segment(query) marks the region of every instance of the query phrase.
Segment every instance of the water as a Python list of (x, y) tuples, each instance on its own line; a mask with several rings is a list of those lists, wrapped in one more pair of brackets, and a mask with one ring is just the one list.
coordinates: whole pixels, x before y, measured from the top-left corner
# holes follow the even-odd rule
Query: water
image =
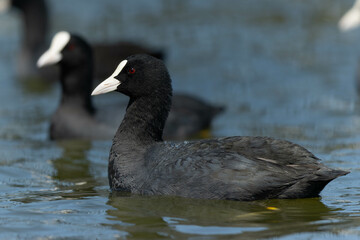
[(121, 39), (134, 40), (167, 50), (167, 61), (175, 91), (195, 94), (211, 102), (226, 105), (227, 111), (213, 123), (213, 136), (246, 135), (264, 135), (291, 140), (308, 148), (330, 166), (352, 171), (349, 175), (331, 182), (322, 193), (320, 199), (276, 200), (242, 202), (186, 199), (174, 197), (145, 197), (109, 192), (107, 180), (107, 159), (111, 141), (84, 141), (52, 142), (47, 139), (48, 120), (56, 107), (59, 97), (58, 85), (45, 86), (35, 82), (23, 82), (15, 80), (16, 54), (19, 47), (21, 23), (16, 11), (0, 16), (0, 76), (1, 80), (0, 99), (0, 239), (240, 239), (257, 239), (266, 238), (289, 239), (360, 239), (360, 167), (360, 109), (354, 81), (360, 50), (360, 30), (344, 34), (337, 30), (337, 20), (352, 4), (352, 0), (296, 0), (184, 1), (152, 0), (123, 1), (67, 0), (59, 1), (51, 0), (52, 18), (51, 34), (64, 29), (80, 33), (93, 42)]

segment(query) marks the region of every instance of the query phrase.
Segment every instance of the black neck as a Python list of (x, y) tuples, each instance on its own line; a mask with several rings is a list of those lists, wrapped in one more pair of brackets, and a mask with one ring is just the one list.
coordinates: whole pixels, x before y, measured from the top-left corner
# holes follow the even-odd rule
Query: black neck
[(61, 65), (61, 80), (62, 94), (61, 105), (65, 105), (69, 104), (70, 106), (77, 107), (84, 109), (91, 114), (95, 113), (91, 98), (92, 84), (93, 74), (91, 69), (93, 69), (91, 59), (90, 59), (88, 63), (81, 66), (72, 67), (68, 66)]
[(115, 136), (115, 139), (135, 142), (139, 144), (149, 144), (149, 143), (162, 141), (162, 137), (163, 131), (168, 114), (170, 110), (171, 104), (171, 98), (172, 92), (158, 97), (160, 95), (154, 96), (145, 96), (135, 99), (131, 98), (128, 105), (126, 113), (122, 122)]

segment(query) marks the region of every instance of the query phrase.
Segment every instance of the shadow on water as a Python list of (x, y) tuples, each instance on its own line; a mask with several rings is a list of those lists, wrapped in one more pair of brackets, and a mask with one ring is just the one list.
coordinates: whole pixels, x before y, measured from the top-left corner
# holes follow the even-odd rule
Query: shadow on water
[(349, 222), (337, 211), (341, 209), (330, 208), (323, 204), (319, 198), (288, 200), (271, 200), (251, 202), (243, 202), (216, 200), (187, 199), (176, 197), (166, 197), (154, 196), (148, 197), (119, 193), (111, 193), (107, 204), (115, 208), (107, 211), (110, 220), (118, 222), (111, 225), (116, 229), (130, 233), (128, 238), (140, 239), (189, 237), (214, 236), (218, 239), (223, 237), (225, 239), (236, 239), (240, 236), (249, 239), (279, 237), (301, 232), (318, 232), (331, 230), (333, 224), (339, 225), (340, 222)]

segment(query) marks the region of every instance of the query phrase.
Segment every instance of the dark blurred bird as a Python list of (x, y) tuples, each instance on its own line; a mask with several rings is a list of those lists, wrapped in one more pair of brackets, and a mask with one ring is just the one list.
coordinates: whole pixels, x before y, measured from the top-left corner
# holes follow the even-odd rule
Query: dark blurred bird
[(17, 75), (21, 78), (32, 78), (39, 77), (39, 74), (45, 75), (49, 73), (43, 72), (39, 73), (38, 69), (36, 67), (36, 62), (38, 58), (41, 54), (45, 48), (46, 42), (46, 37), (48, 30), (48, 14), (47, 7), (44, 0), (4, 0), (2, 3), (3, 5), (0, 11), (1, 13), (13, 7), (14, 8), (20, 10), (23, 25), (22, 26), (22, 35), (21, 48), (18, 56), (17, 67)]
[[(58, 64), (60, 68), (60, 78), (62, 94), (60, 103), (56, 111), (51, 120), (50, 131), (50, 139), (110, 139), (114, 131), (112, 127), (102, 123), (98, 118), (90, 96), (92, 86), (93, 74), (93, 59), (91, 47), (81, 39), (66, 32), (59, 32), (53, 39), (50, 48), (38, 59), (38, 66), (41, 67), (48, 65)], [(116, 123), (116, 116), (114, 120)]]
[[(36, 62), (42, 52), (46, 49), (48, 28), (49, 24), (48, 8), (45, 0), (6, 0), (3, 4), (3, 11), (10, 7), (20, 10), (23, 24), (23, 36), (21, 49), (18, 61), (18, 75), (22, 78), (31, 78), (38, 77), (48, 79), (58, 75), (57, 71), (52, 68), (43, 69), (40, 71), (36, 67)], [(104, 79), (117, 65), (119, 59), (123, 59), (132, 54), (141, 53), (146, 53), (159, 58), (164, 59), (164, 55), (163, 51), (155, 50), (149, 48), (132, 42), (122, 41), (111, 43), (102, 43), (93, 45), (93, 47), (95, 58), (95, 73), (95, 79)]]
[[(51, 139), (80, 138), (96, 139), (97, 138), (108, 139), (112, 138), (120, 121), (123, 116), (123, 110), (126, 107), (120, 108), (118, 102), (111, 102), (107, 108), (100, 108), (96, 114), (92, 101), (90, 97), (91, 93), (93, 78), (93, 59), (92, 50), (90, 46), (82, 37), (63, 31), (56, 34), (53, 39), (50, 47), (38, 60), (38, 67), (57, 64), (60, 66), (60, 78), (62, 90), (62, 96), (60, 104), (51, 121), (50, 134)], [(183, 139), (189, 137), (194, 137), (202, 130), (209, 129), (213, 118), (223, 110), (223, 107), (219, 107), (213, 106), (197, 98), (187, 95), (175, 95), (174, 100), (174, 106), (169, 114), (171, 116), (165, 129), (165, 139)], [(107, 113), (103, 111), (108, 109)]]
[(227, 199), (236, 200), (251, 200), (277, 198), (294, 198), (317, 197), (326, 184), (339, 176), (345, 175), (349, 172), (331, 169), (320, 163), (319, 159), (301, 146), (286, 141), (263, 137), (233, 137), (184, 142), (163, 142), (162, 135), (166, 120), (171, 107), (172, 86), (169, 74), (163, 62), (153, 57), (146, 55), (133, 55), (122, 61), (111, 76), (94, 89), (92, 96), (112, 91), (118, 91), (130, 97), (126, 113), (115, 135), (110, 153), (108, 170), (111, 190), (127, 191), (138, 194), (153, 195), (174, 195), (191, 198)]

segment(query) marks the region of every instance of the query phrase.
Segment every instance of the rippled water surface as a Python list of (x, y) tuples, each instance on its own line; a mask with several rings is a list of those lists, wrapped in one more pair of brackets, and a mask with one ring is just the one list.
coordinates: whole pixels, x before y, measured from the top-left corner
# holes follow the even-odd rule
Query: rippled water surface
[(107, 159), (111, 141), (80, 141), (52, 142), (48, 140), (47, 132), (50, 117), (59, 101), (58, 85), (16, 80), (16, 57), (21, 36), (21, 20), (16, 10), (0, 16), (0, 235), (1, 239), (230, 239), (259, 239), (266, 238), (289, 239), (360, 239), (360, 109), (355, 84), (356, 69), (360, 51), (360, 30), (342, 34), (337, 28), (337, 20), (352, 4), (352, 0), (224, 0), (177, 1), (159, 0), (114, 1), (78, 0), (51, 1), (51, 35), (59, 30), (68, 30), (82, 34), (93, 42), (122, 40), (133, 40), (167, 50), (167, 62), (173, 81), (174, 91), (195, 94), (211, 102), (225, 105), (228, 110), (213, 123), (213, 136), (248, 135), (263, 135), (291, 140), (308, 148), (331, 167), (350, 170), (351, 174), (331, 182), (322, 193), (322, 199), (278, 200), (244, 202), (185, 199), (174, 197), (145, 197), (109, 192), (107, 180)]

